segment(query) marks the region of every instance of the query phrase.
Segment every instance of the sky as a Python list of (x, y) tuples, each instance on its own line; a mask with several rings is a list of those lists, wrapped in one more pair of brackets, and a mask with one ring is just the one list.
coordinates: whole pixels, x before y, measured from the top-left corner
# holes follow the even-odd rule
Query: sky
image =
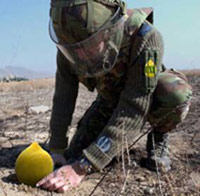
[[(56, 48), (54, 44), (50, 39), (48, 33), (49, 10), (50, 4), (50, 0), (14, 0), (10, 1), (6, 0), (0, 0), (0, 68), (7, 66), (23, 67), (37, 71), (42, 71), (55, 72), (56, 68)], [(160, 31), (163, 36), (165, 47), (165, 52), (163, 62), (168, 68), (185, 69), (200, 69), (200, 24), (199, 20), (200, 16), (200, 0), (125, 0), (129, 8), (154, 7), (154, 26)]]

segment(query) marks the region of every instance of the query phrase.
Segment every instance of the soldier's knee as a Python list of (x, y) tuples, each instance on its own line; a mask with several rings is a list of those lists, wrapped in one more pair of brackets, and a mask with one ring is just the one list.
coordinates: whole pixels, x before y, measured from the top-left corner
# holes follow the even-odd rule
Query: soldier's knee
[(168, 132), (172, 131), (179, 123), (183, 122), (183, 121), (186, 117), (188, 113), (190, 104), (190, 101), (187, 102), (182, 104), (181, 104), (174, 108), (159, 108), (151, 113), (149, 117), (149, 121), (151, 125), (155, 127), (157, 131), (165, 133)]
[(163, 107), (171, 107), (169, 108), (175, 107), (184, 103), (188, 103), (191, 98), (192, 94), (192, 89), (190, 85), (188, 84), (187, 80), (185, 80), (178, 75), (175, 71), (170, 71), (172, 72), (164, 72), (159, 75), (158, 85), (157, 86), (155, 92), (156, 99), (158, 100), (160, 106)]
[(149, 117), (149, 123), (155, 127), (158, 127), (159, 130), (163, 132), (168, 132), (174, 129), (177, 125), (178, 124), (184, 120), (189, 110), (190, 102), (192, 94), (192, 89), (190, 85), (188, 83), (186, 78), (178, 76), (182, 73), (178, 72), (178, 74), (174, 73), (176, 71), (170, 70), (172, 71), (161, 73), (159, 77), (158, 84), (154, 93), (153, 107), (152, 108)]

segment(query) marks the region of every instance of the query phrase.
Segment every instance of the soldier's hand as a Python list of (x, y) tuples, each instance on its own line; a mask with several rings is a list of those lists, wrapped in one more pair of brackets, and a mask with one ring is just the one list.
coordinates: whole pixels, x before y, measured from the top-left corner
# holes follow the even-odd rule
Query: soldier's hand
[(79, 185), (82, 180), (86, 174), (85, 170), (81, 168), (78, 162), (75, 162), (75, 163), (68, 165), (63, 166), (60, 168), (56, 170), (41, 180), (35, 185), (37, 186), (50, 191), (65, 192)]

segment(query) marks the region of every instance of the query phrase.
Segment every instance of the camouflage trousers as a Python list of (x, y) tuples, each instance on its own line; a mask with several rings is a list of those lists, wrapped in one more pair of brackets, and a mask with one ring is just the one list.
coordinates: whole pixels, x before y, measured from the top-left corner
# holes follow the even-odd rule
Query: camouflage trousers
[[(164, 72), (160, 73), (157, 86), (153, 95), (153, 99), (149, 113), (147, 119), (153, 128), (155, 130), (161, 132), (169, 132), (175, 128), (178, 124), (184, 120), (189, 110), (190, 102), (192, 93), (192, 89), (188, 82), (186, 77), (181, 73), (172, 69)], [(83, 149), (89, 146), (97, 137), (101, 132), (106, 125), (113, 112), (115, 108), (111, 108), (107, 106), (106, 100), (102, 99), (101, 97), (97, 96), (97, 98), (90, 107), (85, 114), (78, 124), (77, 130), (71, 142), (67, 153), (69, 157), (79, 156)]]

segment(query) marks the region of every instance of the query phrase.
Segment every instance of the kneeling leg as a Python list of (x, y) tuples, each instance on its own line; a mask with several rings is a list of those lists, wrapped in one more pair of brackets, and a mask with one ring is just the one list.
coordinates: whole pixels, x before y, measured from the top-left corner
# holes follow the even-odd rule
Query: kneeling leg
[(192, 89), (184, 75), (179, 72), (172, 70), (167, 71), (160, 74), (157, 87), (154, 93), (153, 101), (150, 113), (148, 120), (153, 128), (152, 132), (148, 134), (147, 140), (147, 144), (146, 146), (148, 154), (148, 158), (146, 164), (147, 167), (152, 170), (156, 169), (155, 157), (157, 157), (157, 163), (166, 171), (170, 170), (171, 166), (171, 162), (169, 156), (168, 145), (169, 141), (168, 132), (172, 131), (176, 126), (184, 120), (189, 110), (190, 102), (192, 93)]

